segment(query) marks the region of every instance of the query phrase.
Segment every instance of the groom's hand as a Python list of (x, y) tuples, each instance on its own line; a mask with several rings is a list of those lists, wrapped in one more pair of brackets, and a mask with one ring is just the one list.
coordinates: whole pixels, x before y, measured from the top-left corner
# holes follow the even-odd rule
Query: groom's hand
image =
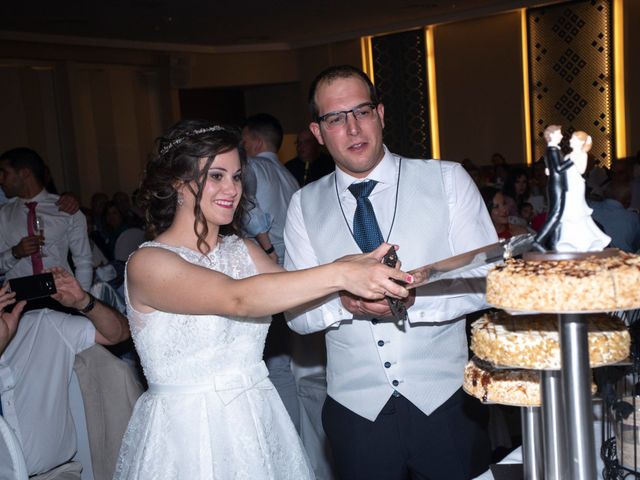
[[(340, 299), (344, 307), (353, 314), (359, 316), (364, 316), (376, 318), (390, 318), (393, 316), (386, 298), (381, 300), (373, 301), (367, 300), (353, 295), (347, 292), (343, 291), (340, 294)], [(411, 307), (415, 302), (415, 289), (411, 289), (409, 295), (404, 301), (407, 308)]]

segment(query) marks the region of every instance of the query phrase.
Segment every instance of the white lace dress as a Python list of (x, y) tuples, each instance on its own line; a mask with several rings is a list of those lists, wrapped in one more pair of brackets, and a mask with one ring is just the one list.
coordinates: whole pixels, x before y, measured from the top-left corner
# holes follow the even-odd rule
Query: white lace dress
[[(131, 332), (150, 388), (138, 400), (123, 440), (114, 480), (241, 480), (301, 480), (314, 478), (299, 437), (271, 381), (261, 357), (270, 319), (233, 318), (211, 315), (185, 315), (162, 312), (143, 313), (133, 310), (126, 294)], [(189, 249), (171, 247), (155, 242), (147, 242), (141, 247), (158, 247), (170, 250), (190, 262), (239, 278), (255, 275), (256, 270), (243, 241), (234, 236), (221, 239), (215, 249), (206, 257)]]

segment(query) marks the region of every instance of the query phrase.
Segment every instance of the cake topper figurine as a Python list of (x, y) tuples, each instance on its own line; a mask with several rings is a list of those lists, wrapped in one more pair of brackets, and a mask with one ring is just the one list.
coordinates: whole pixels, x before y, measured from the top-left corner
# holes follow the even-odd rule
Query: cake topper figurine
[(560, 236), (560, 220), (564, 211), (565, 197), (568, 187), (566, 170), (574, 164), (571, 160), (565, 161), (559, 146), (562, 136), (561, 125), (549, 125), (544, 132), (544, 137), (547, 143), (547, 148), (545, 157), (546, 173), (549, 177), (547, 182), (548, 212), (546, 221), (536, 236), (532, 247), (539, 251), (555, 250)]
[(600, 230), (591, 217), (592, 209), (587, 205), (585, 197), (585, 181), (582, 176), (586, 170), (588, 158), (588, 153), (592, 146), (592, 139), (588, 134), (582, 131), (575, 131), (570, 138), (570, 146), (572, 150), (565, 158), (565, 165), (569, 160), (573, 163), (565, 172), (568, 187), (566, 194), (563, 213), (560, 222), (560, 234), (555, 249), (559, 252), (576, 252), (599, 251), (605, 248), (611, 241), (610, 237)]

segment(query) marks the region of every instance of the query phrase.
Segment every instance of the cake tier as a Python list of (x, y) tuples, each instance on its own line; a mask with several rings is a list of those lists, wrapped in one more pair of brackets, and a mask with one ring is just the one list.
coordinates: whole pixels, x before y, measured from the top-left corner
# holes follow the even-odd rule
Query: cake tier
[[(463, 388), (467, 393), (479, 399), (485, 403), (494, 403), (515, 406), (541, 406), (541, 387), (540, 372), (535, 370), (518, 370), (485, 368), (478, 365), (472, 360), (468, 362), (465, 368)], [(592, 381), (591, 392), (595, 394), (597, 386)]]
[(494, 403), (517, 406), (537, 406), (541, 405), (540, 380), (540, 372), (531, 370), (503, 370), (483, 369), (471, 360), (465, 368), (463, 389), (469, 394), (486, 403)]
[[(472, 333), (471, 348), (476, 356), (495, 365), (518, 368), (541, 369), (561, 369), (560, 347), (557, 315), (534, 315), (512, 316), (500, 311), (496, 314), (486, 315), (472, 324)], [(624, 324), (620, 319), (602, 314), (595, 314), (588, 317), (588, 339), (590, 366), (595, 367), (615, 363), (626, 359), (629, 355), (630, 343), (630, 336)]]
[(487, 279), (487, 301), (498, 308), (517, 311), (560, 312), (586, 312), (609, 311), (640, 307), (640, 257), (620, 251), (617, 255), (602, 257), (591, 256), (576, 260), (510, 260), (489, 272)]

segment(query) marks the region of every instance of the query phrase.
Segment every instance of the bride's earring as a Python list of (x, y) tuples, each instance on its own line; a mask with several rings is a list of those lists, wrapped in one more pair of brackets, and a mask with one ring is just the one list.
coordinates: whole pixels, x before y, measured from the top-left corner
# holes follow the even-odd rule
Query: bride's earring
[(181, 192), (178, 192), (177, 197), (177, 204), (178, 206), (182, 206), (184, 203), (184, 198)]

